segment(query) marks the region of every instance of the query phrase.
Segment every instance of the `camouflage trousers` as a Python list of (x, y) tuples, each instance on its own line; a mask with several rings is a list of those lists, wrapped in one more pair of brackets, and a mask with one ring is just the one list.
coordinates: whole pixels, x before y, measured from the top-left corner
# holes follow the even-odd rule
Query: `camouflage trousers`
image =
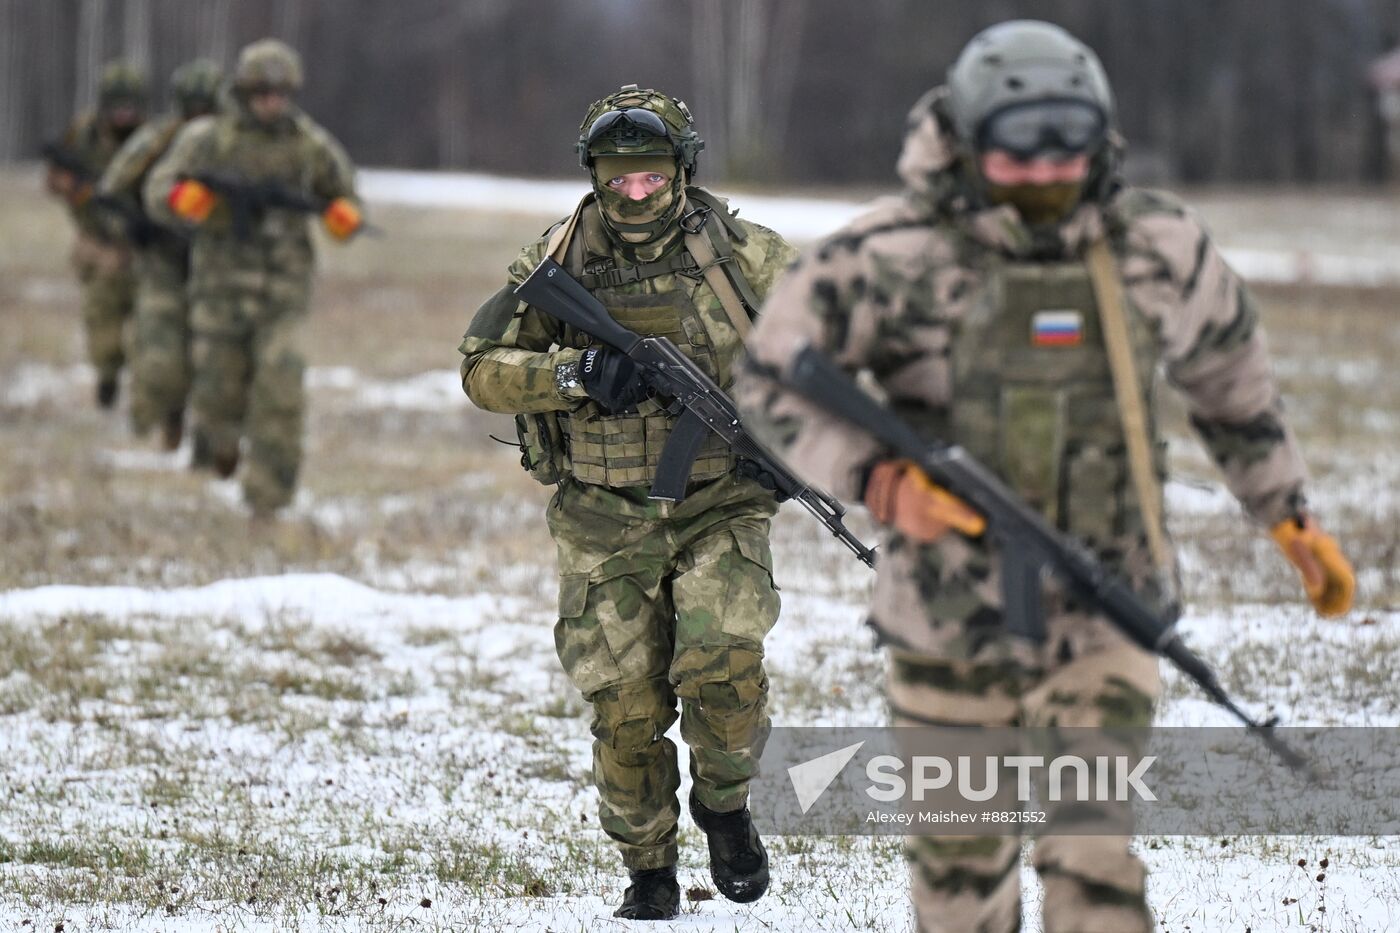
[(135, 318), (130, 342), (132, 383), (130, 415), (133, 429), (139, 436), (164, 421), (168, 415), (184, 411), (191, 381), (189, 306), (187, 295), (187, 259), (180, 252), (152, 249), (138, 256)]
[(305, 403), (303, 333), (307, 316), (304, 288), (299, 301), (273, 302), (262, 292), (228, 291), (214, 292), (195, 283), (191, 290), (191, 325), (194, 336), (193, 357), (194, 372), (190, 400), (195, 422), (195, 441), (215, 460), (238, 457), (242, 437), (248, 439), (242, 483), (245, 499), (256, 513), (270, 513), (292, 501), (302, 458)]
[[(887, 693), (895, 725), (1127, 728), (1149, 726), (1160, 687), (1157, 659), (1123, 637), (1106, 618), (1076, 609), (1052, 589), (1044, 594), (1046, 640), (1041, 644), (1009, 635), (1002, 626), (999, 558), (965, 560), (955, 540), (925, 550), (896, 541), (888, 548), (881, 576), (897, 570), (901, 576), (876, 582), (883, 591), (885, 616), (875, 621), (889, 643)], [(908, 838), (914, 907), (919, 929), (928, 933), (1010, 933), (1020, 928), (1020, 839), (1015, 836), (922, 836)], [(1146, 933), (1153, 928), (1145, 897), (1145, 868), (1129, 848), (1131, 826), (1120, 835), (1042, 835), (1034, 842), (1032, 859), (1044, 889), (1043, 916), (1045, 933)], [(890, 607), (917, 605), (917, 611), (893, 616)], [(1105, 750), (1059, 749), (1091, 758)], [(1122, 825), (1121, 810), (1098, 817)], [(960, 578), (968, 567), (977, 567), (976, 580)], [(924, 628), (932, 616), (934, 636)]]
[(124, 246), (103, 241), (80, 231), (70, 258), (79, 280), (82, 297), (82, 316), (89, 359), (97, 371), (99, 381), (115, 380), (125, 360), (124, 330), (132, 311), (135, 291), (135, 279), (132, 272), (130, 251)]
[(691, 750), (690, 768), (698, 801), (714, 811), (727, 812), (743, 807), (768, 725), (762, 641), (779, 616), (779, 598), (772, 581), (768, 530), (776, 505), (771, 494), (753, 483), (727, 476), (706, 484), (678, 505), (648, 501), (645, 487), (614, 489), (564, 480), (551, 503), (547, 519), (558, 548), (560, 576), (559, 617), (554, 633), (558, 655), (572, 683), (592, 705), (593, 776), (600, 795), (600, 825), (618, 843), (629, 870), (662, 867), (676, 864), (679, 773), (676, 746), (664, 735), (680, 714), (680, 734)]

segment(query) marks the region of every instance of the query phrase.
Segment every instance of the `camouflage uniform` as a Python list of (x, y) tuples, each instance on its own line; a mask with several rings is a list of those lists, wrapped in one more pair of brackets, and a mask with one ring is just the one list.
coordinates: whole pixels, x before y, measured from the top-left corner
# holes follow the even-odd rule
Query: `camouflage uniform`
[[(560, 587), (556, 645), (564, 670), (593, 707), (594, 778), (600, 793), (600, 825), (620, 845), (626, 867), (639, 871), (676, 865), (679, 775), (676, 748), (664, 735), (680, 713), (682, 736), (690, 747), (696, 798), (710, 810), (728, 812), (744, 806), (755, 760), (753, 748), (767, 728), (762, 640), (777, 619), (780, 601), (772, 582), (768, 524), (777, 507), (773, 495), (751, 479), (736, 478), (733, 458), (718, 440), (707, 439), (696, 461), (688, 496), (676, 505), (647, 499), (657, 460), (675, 420), (655, 398), (641, 402), (635, 413), (607, 414), (581, 390), (560, 386), (556, 372), (577, 362), (591, 341), (510, 294), (547, 254), (548, 235), (525, 249), (510, 268), (507, 287), (480, 307), (461, 345), (463, 389), (483, 409), (515, 413), (526, 437), (556, 433), (558, 472), (543, 480), (561, 479), (546, 516), (558, 549)], [(722, 386), (728, 386), (743, 343), (712, 288), (703, 280), (674, 227), (647, 250), (621, 244), (591, 194), (580, 212), (564, 264), (604, 303), (616, 321), (641, 334), (667, 336)], [(776, 233), (730, 215), (723, 202), (699, 188), (679, 188), (687, 205), (713, 208), (704, 220), (730, 250), (744, 280), (760, 297), (796, 254)], [(633, 281), (620, 281), (649, 262), (675, 269)]]
[[(1255, 304), (1193, 215), (1170, 196), (1119, 185), (1110, 151), (1096, 160), (1093, 192), (1058, 225), (1029, 227), (1012, 205), (988, 206), (968, 181), (942, 88), (915, 105), (898, 169), (907, 188), (821, 243), (774, 287), (749, 347), (754, 361), (741, 381), (740, 402), (804, 478), (846, 499), (860, 500), (866, 472), (883, 454), (872, 437), (817, 410), (773, 380), (805, 343), (824, 351), (850, 371), (869, 370), (895, 410), (928, 437), (961, 443), (1061, 528), (1081, 537), (1152, 604), (1174, 599), (1174, 570), (1154, 567), (1128, 466), (1107, 358), (1084, 256), (1089, 244), (1106, 237), (1126, 291), (1126, 312), (1146, 397), (1151, 399), (1158, 363), (1190, 407), (1192, 423), (1248, 513), (1263, 524), (1277, 523), (1299, 509), (1304, 471), (1270, 374)], [(999, 551), (986, 540), (950, 534), (920, 546), (893, 532), (881, 554), (871, 621), (888, 651), (888, 698), (897, 724), (1149, 725), (1159, 686), (1156, 660), (1062, 593), (1047, 587), (1045, 644), (1009, 636), (1002, 622)], [(1019, 841), (1014, 837), (943, 837), (910, 839), (915, 908), (921, 930), (1011, 931), (1019, 928)], [(1034, 862), (1044, 884), (1046, 931), (1150, 930), (1142, 866), (1122, 836), (1047, 836), (1036, 843)], [(1081, 329), (1077, 344), (1041, 344), (1035, 339), (1039, 314), (1073, 314)]]
[[(178, 441), (178, 429), (191, 382), (188, 299), (189, 243), (181, 234), (151, 225), (144, 243), (136, 243), (136, 310), (130, 346), (132, 380), (130, 417), (136, 434), (144, 434), (157, 424), (173, 425), (174, 437), (167, 435), (167, 442)], [(168, 150), (180, 128), (197, 112), (211, 112), (218, 90), (219, 68), (211, 62), (195, 61), (178, 69), (172, 77), (172, 89), (181, 102), (181, 109), (147, 123), (124, 144), (102, 176), (98, 193), (122, 203), (130, 216), (144, 219), (141, 190), (152, 167)], [(195, 100), (208, 102), (196, 107)]]
[[(274, 207), (258, 213), (246, 239), (236, 235), (230, 210), (222, 200), (209, 218), (194, 230), (190, 258), (189, 290), (194, 374), (190, 400), (195, 422), (196, 445), (206, 445), (213, 462), (237, 462), (241, 437), (248, 437), (247, 468), (243, 478), (244, 495), (255, 513), (270, 513), (291, 501), (302, 457), (305, 400), (303, 332), (309, 304), (314, 253), (306, 214)], [(166, 200), (178, 180), (189, 173), (212, 172), (236, 173), (255, 183), (271, 181), (324, 200), (354, 197), (353, 167), (339, 143), (308, 116), (294, 108), (273, 124), (260, 123), (237, 92), (226, 111), (191, 121), (178, 133), (169, 151), (151, 171), (144, 188), (145, 207), (157, 222), (181, 225)], [(243, 55), (271, 44), (266, 39), (245, 49)], [(295, 55), (278, 42), (278, 55)], [(300, 67), (297, 63), (295, 87), (300, 85)]]
[(113, 386), (125, 361), (124, 330), (133, 308), (135, 286), (130, 245), (121, 226), (93, 202), (93, 187), (135, 127), (120, 131), (106, 119), (106, 107), (119, 100), (145, 105), (145, 79), (124, 63), (117, 62), (107, 65), (100, 83), (98, 111), (78, 117), (64, 134), (58, 145), (82, 162), (85, 178), (78, 179), (80, 193), (68, 203), (77, 234), (71, 258), (82, 291), (82, 313), (89, 359), (97, 372), (99, 385)]

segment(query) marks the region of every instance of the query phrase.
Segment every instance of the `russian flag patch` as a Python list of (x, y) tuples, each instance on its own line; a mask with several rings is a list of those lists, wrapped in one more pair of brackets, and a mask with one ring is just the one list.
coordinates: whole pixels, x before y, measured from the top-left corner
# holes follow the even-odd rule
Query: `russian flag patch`
[(1048, 310), (1035, 313), (1032, 320), (1032, 343), (1036, 346), (1078, 346), (1083, 340), (1083, 318), (1081, 312), (1066, 310)]

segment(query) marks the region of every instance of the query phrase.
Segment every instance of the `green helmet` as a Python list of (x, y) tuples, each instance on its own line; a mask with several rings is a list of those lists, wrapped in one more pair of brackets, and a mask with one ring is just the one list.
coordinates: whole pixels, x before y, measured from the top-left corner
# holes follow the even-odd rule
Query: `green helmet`
[(174, 71), (171, 77), (171, 90), (181, 111), (187, 115), (196, 112), (208, 112), (213, 110), (217, 102), (222, 78), (222, 70), (217, 63), (209, 59), (199, 58), (183, 64)]
[[(1014, 20), (988, 27), (971, 40), (949, 69), (947, 82), (949, 90), (948, 108), (956, 133), (963, 144), (976, 150), (986, 147), (982, 132), (992, 118), (1017, 109), (1061, 105), (1060, 115), (1072, 133), (1081, 133), (1095, 148), (1101, 145), (1114, 120), (1114, 102), (1107, 76), (1095, 52), (1059, 26), (1035, 20)], [(1022, 121), (1021, 126), (1011, 125), (1008, 133), (1014, 144), (1017, 129), (1022, 130), (1024, 146), (1009, 148), (1029, 148), (1036, 143), (1028, 137), (1034, 130), (1029, 121)], [(1076, 112), (1097, 112), (1099, 126), (1076, 123)]]
[(680, 165), (688, 178), (693, 178), (697, 168), (697, 158), (704, 145), (694, 128), (690, 111), (684, 102), (652, 89), (642, 89), (632, 83), (592, 104), (581, 123), (576, 148), (581, 166), (591, 169), (595, 157), (601, 155), (630, 156), (653, 156), (659, 153), (671, 155)]
[(239, 93), (246, 94), (256, 89), (276, 90), (291, 94), (299, 90), (303, 82), (303, 71), (300, 57), (296, 51), (282, 41), (270, 37), (248, 44), (240, 51), (233, 78), (233, 87)]
[(99, 106), (105, 108), (122, 103), (145, 107), (148, 95), (148, 86), (144, 73), (133, 64), (127, 61), (117, 60), (108, 63), (103, 70), (98, 84)]

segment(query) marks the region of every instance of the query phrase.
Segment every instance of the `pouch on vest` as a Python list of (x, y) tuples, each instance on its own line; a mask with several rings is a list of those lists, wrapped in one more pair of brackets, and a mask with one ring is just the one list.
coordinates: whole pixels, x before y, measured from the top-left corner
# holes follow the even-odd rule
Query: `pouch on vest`
[(571, 468), (565, 437), (555, 412), (539, 413), (517, 414), (514, 419), (521, 452), (521, 465), (536, 481), (544, 485), (556, 485), (570, 472)]

